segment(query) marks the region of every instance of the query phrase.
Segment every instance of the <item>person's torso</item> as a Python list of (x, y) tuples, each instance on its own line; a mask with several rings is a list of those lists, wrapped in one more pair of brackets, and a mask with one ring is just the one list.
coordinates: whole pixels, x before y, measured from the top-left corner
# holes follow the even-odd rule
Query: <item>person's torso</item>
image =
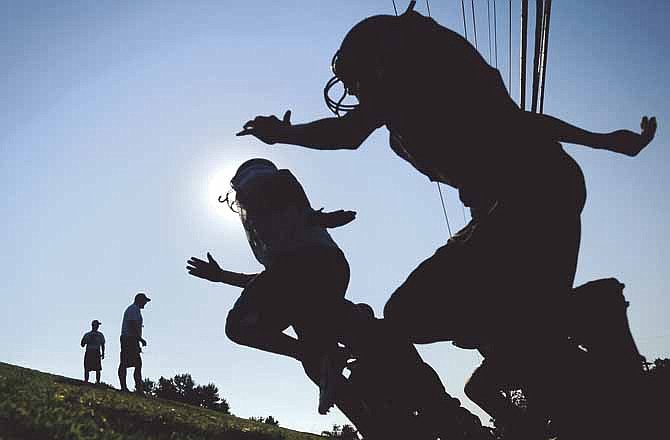
[(260, 263), (267, 267), (283, 255), (291, 254), (302, 248), (311, 247), (338, 247), (324, 227), (312, 223), (313, 211), (301, 185), (288, 170), (280, 170), (275, 174), (259, 177), (250, 189), (243, 194), (238, 194), (237, 198), (240, 209), (240, 216), (249, 243), (255, 256)]
[(372, 102), (368, 107), (379, 109), (390, 135), (390, 148), (431, 180), (445, 183), (458, 189), (465, 200), (483, 199), (488, 200), (499, 198), (507, 192), (514, 191), (518, 184), (534, 173), (533, 167), (549, 166), (551, 161), (544, 158), (555, 154), (557, 148), (536, 144), (547, 140), (532, 139), (523, 126), (519, 108), (510, 97), (499, 72), (488, 64), (472, 45), (459, 35), (427, 18), (414, 14), (404, 22), (401, 41), (396, 49), (389, 90), (393, 90), (382, 105)]
[(131, 334), (130, 325), (130, 321), (139, 321), (139, 336), (141, 337), (142, 333), (143, 319), (140, 308), (135, 304), (130, 304), (125, 311), (123, 316), (121, 332), (121, 336), (127, 336)]
[(102, 345), (104, 345), (105, 341), (104, 337), (102, 333), (98, 331), (91, 331), (86, 333), (84, 337), (84, 341), (86, 345), (86, 350), (94, 350), (96, 351), (100, 349)]

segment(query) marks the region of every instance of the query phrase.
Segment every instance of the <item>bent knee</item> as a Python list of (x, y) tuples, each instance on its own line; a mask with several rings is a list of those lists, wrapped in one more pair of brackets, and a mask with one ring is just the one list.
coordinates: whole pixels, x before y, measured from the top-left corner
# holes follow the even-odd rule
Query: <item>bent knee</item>
[(248, 339), (249, 331), (249, 326), (245, 324), (245, 316), (232, 309), (228, 314), (225, 325), (225, 334), (230, 340), (238, 344), (245, 345), (245, 343)]

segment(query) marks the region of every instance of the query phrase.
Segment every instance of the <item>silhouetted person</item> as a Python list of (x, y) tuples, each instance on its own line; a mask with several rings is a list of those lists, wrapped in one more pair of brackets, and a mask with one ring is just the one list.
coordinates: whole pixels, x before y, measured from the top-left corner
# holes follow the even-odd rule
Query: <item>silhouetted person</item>
[(93, 320), (91, 323), (91, 331), (84, 334), (81, 341), (81, 347), (85, 347), (84, 366), (84, 378), (85, 382), (89, 382), (89, 375), (90, 371), (96, 371), (96, 384), (100, 384), (102, 366), (101, 361), (105, 355), (105, 339), (103, 333), (98, 330), (101, 324), (98, 320)]
[(143, 392), (141, 349), (140, 344), (144, 347), (148, 344), (142, 337), (143, 319), (141, 311), (151, 299), (141, 292), (136, 295), (132, 304), (126, 308), (123, 316), (120, 340), (121, 348), (118, 375), (122, 391), (129, 391), (127, 387), (127, 368), (134, 368), (134, 372), (133, 376), (135, 384), (135, 391), (140, 393)]
[[(547, 377), (568, 377), (574, 373), (560, 362), (565, 348), (561, 324), (563, 304), (573, 283), (581, 234), (581, 212), (587, 197), (581, 167), (561, 148), (560, 140), (635, 156), (652, 140), (656, 127), (655, 119), (642, 118), (642, 134), (621, 130), (605, 134), (591, 133), (553, 117), (521, 111), (508, 94), (499, 72), (488, 64), (464, 38), (411, 10), (399, 17), (379, 15), (363, 20), (348, 33), (333, 60), (334, 77), (325, 90), (327, 104), (334, 112), (347, 111), (343, 117), (321, 119), (307, 124), (291, 125), (288, 111), (281, 120), (274, 116), (259, 116), (245, 124), (239, 135), (253, 135), (267, 144), (284, 143), (322, 150), (357, 149), (372, 132), (383, 125), (389, 130), (391, 149), (431, 180), (448, 184), (459, 190), (460, 198), (473, 214), (472, 223), (447, 245), (437, 250), (434, 256), (423, 262), (390, 298), (383, 315), (416, 343), (455, 340), (475, 347), (484, 343), (495, 343), (500, 353), (518, 361), (521, 374), (539, 386), (551, 407), (580, 412), (569, 402), (570, 389), (559, 380), (548, 383)], [(346, 106), (327, 97), (330, 87), (341, 80), (347, 93), (357, 98), (359, 105)], [(536, 362), (521, 362), (523, 347), (533, 347)]]
[[(313, 209), (301, 185), (289, 170), (280, 170), (267, 159), (251, 159), (240, 166), (231, 182), (240, 216), (254, 256), (266, 268), (261, 274), (247, 275), (222, 270), (209, 252), (206, 261), (193, 257), (188, 262), (188, 272), (194, 276), (245, 288), (226, 319), (226, 334), (234, 342), (266, 351), (292, 357), (302, 362), (308, 374), (320, 387), (319, 412), (325, 414), (334, 402), (334, 393), (341, 376), (341, 366), (334, 357), (337, 350), (335, 330), (338, 309), (342, 306), (349, 279), (349, 268), (346, 258), (326, 229), (347, 224), (355, 218), (355, 212), (339, 211), (328, 213)], [(294, 326), (298, 339), (282, 333), (288, 326)]]

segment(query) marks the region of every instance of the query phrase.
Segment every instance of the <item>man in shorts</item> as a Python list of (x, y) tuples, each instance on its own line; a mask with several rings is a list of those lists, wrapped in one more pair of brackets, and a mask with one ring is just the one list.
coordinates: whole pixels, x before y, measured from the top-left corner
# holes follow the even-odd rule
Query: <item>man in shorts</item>
[(96, 384), (100, 384), (102, 366), (101, 365), (101, 360), (104, 359), (105, 351), (105, 339), (103, 334), (98, 330), (101, 322), (97, 320), (93, 320), (91, 323), (92, 330), (84, 334), (81, 341), (81, 347), (86, 347), (84, 359), (84, 378), (85, 382), (89, 383), (89, 375), (90, 371), (96, 371)]
[(141, 292), (135, 296), (134, 301), (125, 311), (123, 317), (120, 341), (121, 348), (120, 359), (120, 364), (118, 370), (118, 374), (121, 387), (121, 391), (128, 392), (126, 377), (128, 368), (134, 368), (135, 391), (141, 393), (143, 390), (143, 386), (141, 369), (142, 365), (140, 343), (143, 347), (147, 345), (146, 341), (142, 338), (143, 319), (141, 311), (151, 299)]

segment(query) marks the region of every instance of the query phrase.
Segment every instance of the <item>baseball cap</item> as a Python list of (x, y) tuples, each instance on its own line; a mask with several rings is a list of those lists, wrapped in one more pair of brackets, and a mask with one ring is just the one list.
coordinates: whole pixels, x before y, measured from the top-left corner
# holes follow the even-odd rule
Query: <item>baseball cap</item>
[(146, 301), (144, 302), (148, 302), (152, 300), (146, 296), (145, 293), (141, 292), (136, 295), (134, 300), (136, 301), (141, 300), (139, 299)]
[(97, 320), (93, 320), (91, 323), (91, 325), (101, 325), (102, 323), (96, 319)]

